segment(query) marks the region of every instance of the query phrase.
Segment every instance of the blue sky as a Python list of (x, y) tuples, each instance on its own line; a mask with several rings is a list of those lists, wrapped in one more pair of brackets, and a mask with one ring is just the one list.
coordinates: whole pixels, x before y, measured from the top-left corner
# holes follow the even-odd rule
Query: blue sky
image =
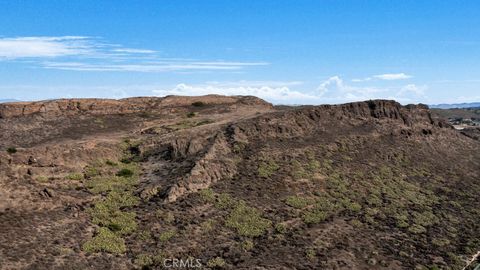
[(197, 95), (212, 93), (232, 95), (255, 95), (275, 103), (288, 104), (308, 104), (339, 103), (376, 98), (396, 99), (402, 103), (448, 103), (480, 101), (480, 1), (409, 0), (383, 1), (352, 0), (282, 1), (278, 0), (224, 1), (36, 1), (1, 1), (0, 6), (0, 99), (32, 100), (77, 97), (121, 98), (130, 96)]

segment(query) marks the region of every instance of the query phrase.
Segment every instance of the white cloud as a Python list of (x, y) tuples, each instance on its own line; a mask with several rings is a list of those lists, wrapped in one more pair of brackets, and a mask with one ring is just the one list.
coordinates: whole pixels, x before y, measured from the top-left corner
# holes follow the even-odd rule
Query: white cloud
[(94, 63), (94, 64), (74, 62), (43, 62), (42, 67), (49, 69), (54, 69), (78, 71), (113, 71), (148, 72), (161, 72), (184, 71), (216, 70), (223, 70), (225, 71), (242, 69), (246, 66), (253, 66), (268, 65), (265, 63), (235, 63), (217, 62), (219, 63), (212, 62), (208, 63), (200, 62), (167, 62), (149, 63), (127, 64), (105, 63)]
[(408, 75), (404, 73), (393, 73), (391, 74), (386, 74), (374, 75), (373, 78), (374, 78), (382, 80), (402, 80), (411, 78), (413, 76)]
[(317, 89), (318, 95), (323, 98), (335, 102), (338, 100), (340, 102), (343, 100), (349, 101), (354, 100), (366, 99), (370, 99), (376, 96), (379, 96), (379, 93), (383, 92), (386, 90), (373, 87), (357, 87), (345, 84), (343, 80), (338, 76), (334, 76), (329, 78), (320, 84)]
[(412, 76), (404, 73), (389, 73), (385, 74), (373, 75), (373, 76), (360, 79), (352, 79), (352, 82), (365, 82), (375, 80), (389, 80), (387, 81), (396, 80), (402, 80), (412, 78)]
[(313, 101), (319, 101), (319, 97), (314, 95), (298, 91), (292, 90), (287, 86), (283, 86), (278, 82), (273, 82), (272, 85), (259, 85), (258, 82), (253, 82), (250, 86), (247, 81), (241, 81), (237, 86), (234, 82), (226, 83), (211, 83), (195, 85), (182, 83), (175, 86), (173, 88), (152, 90), (154, 94), (159, 96), (174, 95), (181, 95), (194, 96), (211, 94), (230, 95), (252, 95), (274, 103), (291, 104), (296, 104), (305, 103), (305, 101), (310, 101), (309, 104)]
[(370, 77), (366, 77), (368, 78), (358, 79), (352, 79), (352, 82), (363, 82), (372, 80), (372, 78)]
[(315, 92), (307, 92), (290, 88), (302, 84), (302, 82), (294, 81), (289, 82), (273, 81), (248, 81), (226, 82), (208, 82), (204, 84), (190, 84), (182, 83), (172, 87), (156, 89), (152, 91), (155, 95), (161, 96), (170, 95), (182, 95), (193, 96), (210, 94), (231, 95), (251, 95), (259, 97), (275, 104), (325, 104), (329, 103), (333, 104), (374, 99), (394, 99), (402, 103), (420, 102), (426, 98), (425, 94), (426, 86), (419, 86), (412, 84), (405, 85), (400, 87), (391, 87), (381, 88), (370, 86), (362, 87), (358, 87), (346, 84), (342, 78), (338, 76), (332, 76), (319, 84)]
[[(70, 97), (87, 97), (116, 98), (154, 95), (158, 96), (175, 95), (181, 95), (194, 96), (211, 94), (228, 95), (251, 95), (259, 97), (275, 104), (333, 104), (374, 99), (393, 99), (404, 104), (421, 102), (433, 104), (426, 94), (428, 89), (426, 85), (419, 86), (414, 84), (393, 87), (381, 88), (371, 86), (361, 87), (353, 86), (347, 83), (339, 76), (332, 76), (319, 84), (316, 90), (312, 92), (301, 90), (299, 86), (303, 85), (303, 82), (295, 81), (214, 81), (198, 84), (181, 83), (171, 86), (155, 84), (142, 84), (134, 85), (130, 84), (85, 86), (79, 85), (54, 85), (50, 86), (28, 85), (14, 85), (10, 86), (0, 85), (0, 98), (15, 98), (21, 100), (25, 100)], [(459, 98), (459, 100), (472, 101), (472, 99)]]
[(0, 38), (0, 60), (13, 62), (20, 61), (25, 65), (50, 69), (77, 71), (118, 71), (141, 72), (173, 72), (224, 71), (233, 71), (255, 66), (264, 66), (270, 64), (265, 62), (216, 61), (206, 61), (187, 59), (169, 58), (171, 59), (162, 58), (157, 51), (147, 49), (127, 48), (120, 45), (103, 43), (99, 38), (76, 36), (61, 36), (59, 37), (30, 37)]
[(398, 87), (383, 87), (361, 86), (363, 87), (348, 85), (338, 76), (334, 76), (329, 78), (320, 84), (317, 89), (317, 92), (322, 101), (326, 103), (340, 103), (352, 101), (357, 101), (373, 99), (393, 99), (403, 103), (407, 103), (423, 101), (427, 98), (425, 92), (429, 88), (426, 86), (418, 86), (414, 84), (410, 84)]
[(423, 96), (425, 95), (425, 91), (427, 88), (427, 86), (418, 86), (414, 84), (410, 84), (403, 86), (398, 93), (398, 96), (410, 95)]
[(25, 58), (54, 57), (76, 55), (83, 55), (89, 53), (92, 46), (88, 44), (88, 38), (75, 36), (64, 36), (62, 37), (29, 37), (7, 38), (0, 38), (0, 58), (10, 59)]
[(304, 83), (301, 81), (253, 81), (242, 80), (238, 81), (225, 81), (221, 82), (217, 81), (210, 81), (205, 83), (209, 85), (214, 85), (220, 87), (236, 87), (240, 86), (255, 87), (269, 86), (270, 87), (275, 87), (294, 86), (301, 85)]
[(112, 51), (116, 52), (125, 53), (144, 54), (152, 54), (157, 52), (153, 50), (140, 49), (124, 48), (120, 49), (115, 49)]

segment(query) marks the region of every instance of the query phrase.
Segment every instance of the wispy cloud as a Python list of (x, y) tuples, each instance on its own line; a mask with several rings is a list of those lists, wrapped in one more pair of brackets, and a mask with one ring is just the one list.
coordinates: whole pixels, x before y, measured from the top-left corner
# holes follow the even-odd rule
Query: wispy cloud
[(386, 74), (374, 75), (373, 77), (377, 79), (384, 80), (402, 80), (411, 78), (413, 77), (404, 73), (389, 73), (391, 74)]
[(405, 74), (406, 73), (385, 73), (387, 74), (372, 75), (374, 76), (364, 78), (362, 79), (353, 79), (352, 82), (365, 82), (375, 80), (385, 80), (389, 81), (396, 80), (403, 80), (408, 79), (413, 77), (413, 76)]
[(122, 63), (95, 63), (93, 64), (77, 62), (43, 62), (42, 65), (44, 68), (51, 69), (69, 70), (78, 71), (119, 71), (142, 72), (159, 72), (182, 71), (216, 70), (222, 70), (226, 71), (231, 70), (238, 70), (248, 66), (254, 66), (267, 65), (267, 63), (244, 63), (212, 62), (179, 61), (170, 62), (165, 61), (153, 63), (148, 62), (132, 64)]
[(176, 71), (180, 72), (211, 71), (216, 71), (220, 70), (227, 71), (240, 70), (248, 67), (269, 65), (265, 62), (249, 62), (216, 60), (202, 60), (171, 58), (163, 58), (158, 51), (141, 48), (130, 48), (104, 42), (99, 38), (79, 36), (62, 36), (58, 37), (28, 37), (0, 38), (0, 61), (21, 62), (25, 64), (24, 60), (28, 60), (29, 66), (53, 69), (77, 71), (118, 71), (141, 72), (169, 72)]
[(23, 58), (37, 58), (48, 57), (46, 58), (77, 55), (83, 55), (92, 53), (95, 46), (93, 46), (87, 37), (75, 36), (63, 36), (61, 37), (27, 37), (5, 38), (0, 38), (0, 59), (10, 59), (8, 60)]
[(116, 49), (112, 50), (115, 52), (124, 53), (143, 54), (152, 54), (157, 52), (153, 50), (139, 49), (125, 48), (121, 48), (123, 49)]

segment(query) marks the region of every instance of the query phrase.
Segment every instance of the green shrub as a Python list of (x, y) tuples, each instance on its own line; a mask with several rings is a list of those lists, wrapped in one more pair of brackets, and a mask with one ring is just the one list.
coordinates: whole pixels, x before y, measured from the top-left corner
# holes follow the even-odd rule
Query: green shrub
[(275, 228), (276, 232), (281, 233), (279, 234), (283, 234), (287, 232), (287, 229), (285, 225), (281, 223), (279, 223), (275, 225)]
[(191, 104), (191, 105), (195, 107), (202, 107), (206, 106), (206, 103), (205, 103), (201, 101), (196, 101)]
[(421, 213), (417, 212), (413, 212), (413, 216), (414, 218), (413, 222), (416, 224), (426, 227), (426, 226), (430, 226), (438, 222), (438, 218), (430, 211), (425, 211)]
[(254, 247), (254, 242), (252, 240), (246, 239), (248, 240), (243, 241), (241, 245), (243, 250), (248, 251), (252, 250)]
[(10, 147), (6, 149), (7, 153), (12, 154), (17, 153), (17, 149), (14, 147)]
[(151, 256), (147, 254), (140, 254), (138, 255), (137, 255), (134, 261), (134, 264), (139, 267), (143, 269), (148, 267), (154, 264), (154, 258)]
[(237, 200), (230, 195), (226, 193), (222, 193), (218, 195), (218, 198), (216, 202), (215, 203), (215, 207), (219, 208), (220, 209), (230, 209), (236, 206), (238, 202), (237, 201)]
[(196, 112), (189, 112), (187, 115), (188, 118), (192, 118), (198, 115), (198, 113)]
[(201, 121), (200, 121), (194, 124), (196, 125), (193, 126), (199, 126), (208, 124), (213, 123), (214, 123), (214, 121), (210, 119), (206, 119)]
[(66, 178), (70, 180), (82, 180), (84, 177), (84, 175), (80, 173), (71, 173), (67, 175)]
[(435, 238), (433, 239), (432, 240), (432, 244), (434, 244), (436, 246), (441, 247), (446, 246), (450, 244), (450, 241), (448, 239), (440, 238)]
[(305, 198), (297, 196), (288, 196), (286, 200), (286, 204), (292, 207), (299, 209), (305, 208), (306, 207), (314, 202), (313, 200), (309, 198)]
[(292, 165), (291, 174), (293, 178), (298, 179), (307, 178), (308, 176), (308, 174), (299, 161), (295, 160), (292, 163)]
[(410, 226), (408, 222), (408, 213), (407, 213), (401, 212), (403, 213), (396, 213), (394, 216), (394, 217), (396, 220), (396, 226), (399, 228), (406, 228)]
[(342, 199), (342, 204), (345, 209), (349, 211), (354, 213), (358, 213), (362, 208), (360, 204), (356, 202), (352, 202), (351, 200), (347, 199), (343, 200)]
[(306, 211), (302, 216), (302, 220), (307, 224), (315, 224), (319, 223), (323, 221), (327, 218), (327, 213), (319, 209), (312, 209), (314, 210)]
[(258, 175), (261, 177), (267, 178), (274, 174), (280, 167), (274, 160), (269, 160), (267, 161), (261, 161), (258, 167)]
[(116, 173), (116, 176), (123, 177), (132, 177), (134, 174), (135, 173), (131, 170), (127, 168), (124, 168), (120, 170)]
[(207, 266), (211, 268), (216, 268), (216, 267), (220, 268), (224, 267), (226, 263), (225, 263), (224, 259), (220, 257), (216, 257), (216, 258), (211, 259), (207, 262)]
[(89, 178), (94, 177), (100, 175), (100, 170), (96, 167), (95, 167), (91, 166), (93, 167), (88, 167), (86, 168), (84, 173), (85, 175), (85, 177)]
[(237, 154), (241, 153), (246, 147), (246, 144), (243, 142), (235, 142), (233, 146), (233, 152)]
[(44, 175), (36, 177), (36, 181), (41, 182), (43, 183), (48, 182), (49, 178), (46, 176), (42, 176)]
[(83, 244), (83, 250), (88, 253), (101, 252), (101, 251), (118, 254), (126, 252), (126, 248), (124, 240), (116, 234), (110, 230), (106, 228), (99, 228), (97, 234), (90, 240)]
[(308, 248), (307, 250), (306, 248), (305, 254), (307, 258), (308, 259), (312, 261), (313, 260), (316, 258), (316, 251), (313, 249), (312, 248)]
[(120, 234), (127, 234), (132, 232), (137, 229), (136, 215), (134, 212), (123, 212), (113, 207), (108, 203), (104, 202), (100, 202), (95, 204), (93, 208), (89, 208), (87, 211), (90, 215), (92, 219), (92, 222), (100, 226), (106, 227), (113, 231), (117, 232)]
[(422, 226), (417, 224), (414, 224), (408, 228), (408, 231), (415, 234), (421, 234), (426, 232), (426, 228)]
[(129, 192), (121, 191), (111, 191), (102, 202), (96, 203), (99, 204), (106, 204), (109, 208), (114, 209), (119, 209), (123, 207), (135, 206), (139, 204), (139, 198), (133, 195)]
[(140, 240), (145, 241), (150, 240), (152, 237), (151, 233), (149, 233), (151, 232), (147, 230), (143, 230), (141, 231), (137, 234), (137, 238)]
[(231, 212), (226, 221), (226, 226), (235, 229), (239, 235), (243, 236), (252, 237), (256, 237), (264, 234), (267, 229), (271, 226), (271, 221), (267, 219), (261, 217), (260, 213), (254, 208), (247, 206), (243, 201), (238, 203), (234, 210)]
[(166, 242), (168, 241), (176, 235), (176, 231), (174, 230), (167, 230), (169, 231), (162, 232), (158, 237), (159, 241), (162, 242)]
[(106, 160), (105, 164), (114, 167), (112, 166), (116, 166), (119, 164), (115, 162), (110, 160)]
[(125, 178), (127, 177), (111, 176), (97, 176), (85, 182), (85, 185), (91, 193), (97, 194), (106, 192), (111, 191), (118, 191), (131, 190), (138, 182), (138, 177), (131, 177)]
[(212, 203), (215, 202), (215, 192), (212, 190), (208, 188), (206, 189), (200, 190), (199, 193), (200, 196), (204, 202)]
[(307, 169), (312, 173), (313, 173), (317, 172), (320, 168), (320, 162), (316, 160), (310, 160), (307, 164)]

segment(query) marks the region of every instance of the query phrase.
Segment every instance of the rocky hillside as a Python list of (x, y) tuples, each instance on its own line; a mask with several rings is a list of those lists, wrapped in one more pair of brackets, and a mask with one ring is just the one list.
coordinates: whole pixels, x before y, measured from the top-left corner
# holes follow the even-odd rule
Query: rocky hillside
[(455, 130), (443, 119), (432, 117), (428, 107), (421, 105), (402, 106), (394, 101), (378, 100), (331, 106), (277, 107), (253, 97), (191, 97), (139, 98), (120, 100), (58, 100), (45, 102), (0, 104), (0, 228), (0, 265), (5, 269), (62, 269), (68, 268), (162, 269), (172, 265), (174, 259), (204, 268), (220, 269), (462, 269), (480, 249), (480, 203), (478, 199), (480, 192), (480, 141)]

